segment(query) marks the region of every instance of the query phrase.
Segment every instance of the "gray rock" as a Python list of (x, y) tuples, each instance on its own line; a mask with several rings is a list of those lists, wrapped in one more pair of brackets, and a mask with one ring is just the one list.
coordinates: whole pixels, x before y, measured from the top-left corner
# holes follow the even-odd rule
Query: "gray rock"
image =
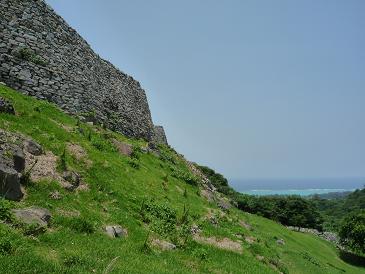
[(226, 211), (227, 211), (232, 207), (230, 203), (228, 203), (230, 202), (222, 198), (219, 198), (218, 202), (217, 203), (218, 207)]
[(191, 234), (195, 235), (196, 234), (200, 234), (201, 232), (201, 230), (198, 225), (194, 224), (195, 225), (192, 225), (190, 232), (191, 230)]
[(121, 237), (126, 237), (128, 235), (127, 230), (118, 225), (110, 225), (105, 227), (105, 231), (108, 236), (112, 238)]
[(68, 190), (74, 190), (80, 185), (81, 177), (77, 172), (73, 171), (65, 171), (62, 176), (64, 180), (65, 180), (71, 184), (65, 188)]
[(124, 155), (129, 156), (133, 153), (133, 146), (129, 144), (119, 141), (115, 139), (113, 139), (112, 142), (118, 150), (120, 154)]
[(39, 156), (39, 155), (43, 154), (43, 150), (41, 146), (39, 144), (32, 140), (27, 140), (24, 142), (24, 146), (27, 151), (31, 154), (35, 156)]
[(22, 192), (20, 182), (20, 177), (17, 171), (7, 166), (2, 163), (0, 163), (0, 195), (3, 195), (6, 199), (18, 201), (22, 198), (24, 194)]
[(283, 239), (279, 239), (275, 242), (279, 245), (285, 245), (285, 241)]
[(17, 172), (22, 173), (25, 169), (25, 156), (22, 150), (16, 150), (13, 155), (14, 168)]
[(18, 74), (18, 79), (21, 80), (28, 81), (32, 81), (32, 76), (30, 72), (30, 70), (26, 69), (22, 69)]
[(4, 113), (13, 114), (14, 116), (15, 112), (13, 105), (7, 100), (1, 97), (0, 98), (0, 114), (1, 112)]
[(162, 250), (165, 251), (176, 249), (176, 245), (173, 244), (164, 240), (157, 239), (153, 239), (152, 241), (152, 245), (157, 247)]
[(49, 223), (51, 218), (51, 214), (47, 209), (34, 207), (28, 207), (30, 208), (18, 209), (13, 209), (12, 211), (15, 217), (20, 221), (26, 224), (36, 224), (42, 227), (47, 227)]

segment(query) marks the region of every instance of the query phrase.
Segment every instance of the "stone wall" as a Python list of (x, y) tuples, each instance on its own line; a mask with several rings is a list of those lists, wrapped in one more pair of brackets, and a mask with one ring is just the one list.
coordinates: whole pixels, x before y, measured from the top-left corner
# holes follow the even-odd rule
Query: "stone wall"
[(139, 137), (151, 140), (154, 135), (154, 128), (145, 92), (138, 82), (98, 56), (90, 47), (87, 42), (45, 3), (41, 0), (0, 0), (0, 81), (1, 81), (25, 94), (53, 102), (69, 113), (76, 114), (82, 113), (94, 119), (112, 129), (131, 137)]
[(163, 127), (161, 126), (154, 126), (154, 132), (153, 141), (159, 144), (168, 144), (165, 132)]

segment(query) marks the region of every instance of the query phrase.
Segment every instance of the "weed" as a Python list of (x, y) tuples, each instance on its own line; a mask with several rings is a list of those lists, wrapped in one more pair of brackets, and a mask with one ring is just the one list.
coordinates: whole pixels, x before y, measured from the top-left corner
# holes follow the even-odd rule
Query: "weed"
[(84, 264), (84, 261), (82, 257), (76, 254), (68, 254), (64, 256), (63, 262), (65, 266), (70, 267), (78, 265), (80, 265)]
[(128, 161), (128, 162), (131, 167), (135, 169), (139, 169), (140, 168), (140, 164), (138, 160), (137, 159), (133, 159), (133, 158)]
[(206, 249), (204, 248), (196, 248), (198, 249), (194, 249), (193, 253), (193, 257), (197, 258), (201, 260), (206, 260), (208, 258), (208, 254)]
[(20, 179), (20, 183), (25, 186), (29, 186), (34, 184), (33, 183), (31, 180), (31, 172), (37, 163), (38, 161), (38, 159), (36, 159), (34, 163), (32, 165), (28, 170), (23, 172), (21, 177)]
[(10, 222), (13, 221), (14, 218), (12, 213), (11, 212), (11, 203), (3, 198), (0, 197), (0, 220), (2, 220), (6, 222)]
[(66, 154), (66, 149), (65, 147), (62, 154), (61, 154), (59, 167), (61, 171), (67, 171), (67, 167)]

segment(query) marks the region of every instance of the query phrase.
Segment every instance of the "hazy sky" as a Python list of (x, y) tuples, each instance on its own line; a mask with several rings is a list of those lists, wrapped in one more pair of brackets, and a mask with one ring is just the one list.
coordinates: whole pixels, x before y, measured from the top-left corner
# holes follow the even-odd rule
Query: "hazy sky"
[(281, 0), (275, 1), (211, 0), (155, 1), (141, 0), (126, 1), (116, 0), (46, 0), (50, 5), (73, 27), (85, 38), (96, 52), (139, 81), (147, 94), (154, 122), (164, 126), (170, 144), (189, 159), (212, 167), (230, 178), (287, 178), (354, 177), (365, 176), (365, 0)]

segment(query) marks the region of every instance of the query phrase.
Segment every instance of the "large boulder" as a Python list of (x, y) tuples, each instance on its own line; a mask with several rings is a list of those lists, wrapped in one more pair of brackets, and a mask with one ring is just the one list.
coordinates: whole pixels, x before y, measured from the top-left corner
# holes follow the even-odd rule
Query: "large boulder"
[(39, 155), (43, 154), (43, 150), (41, 146), (39, 144), (32, 140), (29, 139), (24, 142), (24, 147), (26, 151), (35, 156), (39, 156)]
[(127, 229), (120, 227), (122, 226), (116, 225), (110, 225), (105, 227), (105, 231), (108, 236), (112, 238), (121, 237), (126, 237), (128, 234)]
[(23, 197), (23, 193), (21, 189), (20, 180), (20, 176), (18, 172), (14, 169), (8, 166), (7, 166), (0, 162), (0, 195), (4, 196), (6, 199), (19, 201)]
[(28, 207), (30, 208), (17, 209), (13, 209), (12, 212), (18, 221), (19, 221), (26, 224), (33, 224), (37, 225), (41, 227), (47, 227), (50, 221), (51, 217), (51, 213), (47, 209), (35, 207)]
[(26, 160), (29, 155), (34, 156), (38, 156), (42, 154), (43, 150), (41, 146), (32, 140), (26, 138), (19, 134), (6, 131), (0, 129), (0, 195), (10, 200), (20, 200), (23, 196), (21, 188), (21, 177), (25, 174)]
[(123, 155), (130, 156), (133, 152), (133, 146), (130, 144), (125, 143), (117, 140), (116, 139), (112, 139), (112, 142), (115, 146), (119, 152), (119, 153)]
[(176, 245), (175, 245), (172, 243), (168, 242), (164, 240), (158, 239), (153, 239), (151, 244), (156, 247), (162, 250), (162, 251), (166, 251), (176, 249)]

